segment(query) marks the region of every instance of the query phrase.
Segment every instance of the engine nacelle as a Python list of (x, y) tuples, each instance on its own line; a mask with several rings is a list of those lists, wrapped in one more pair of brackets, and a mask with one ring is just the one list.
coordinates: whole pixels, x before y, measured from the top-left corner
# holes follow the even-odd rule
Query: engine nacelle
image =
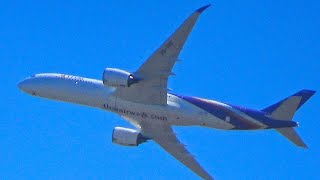
[(103, 84), (107, 86), (117, 87), (129, 87), (133, 84), (139, 82), (140, 79), (139, 78), (135, 78), (132, 74), (126, 71), (114, 68), (106, 68), (103, 73)]
[(139, 132), (133, 129), (126, 128), (120, 127), (115, 127), (112, 134), (112, 142), (120, 145), (127, 146), (137, 146), (140, 144), (145, 142), (151, 138), (149, 138), (144, 136)]

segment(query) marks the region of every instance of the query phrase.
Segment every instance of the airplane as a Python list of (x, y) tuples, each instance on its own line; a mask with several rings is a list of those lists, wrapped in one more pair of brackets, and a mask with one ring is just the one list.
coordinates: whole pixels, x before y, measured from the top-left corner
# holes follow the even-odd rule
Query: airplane
[(179, 59), (179, 55), (200, 14), (210, 6), (210, 4), (198, 9), (190, 15), (176, 31), (134, 72), (130, 72), (115, 68), (105, 68), (101, 80), (56, 73), (47, 73), (35, 74), (18, 83), (18, 87), (23, 91), (34, 96), (78, 104), (97, 108), (118, 114), (133, 125), (136, 129), (121, 127), (115, 127), (112, 134), (112, 143), (127, 146), (137, 146), (150, 140), (154, 141), (170, 154), (203, 179), (214, 179), (199, 163), (195, 158), (178, 139), (172, 127), (177, 126), (197, 126), (228, 130), (254, 130), (275, 129), (297, 146), (308, 148), (294, 129), (299, 124), (292, 119), (295, 113), (316, 91), (304, 89), (272, 105), (261, 110), (256, 110), (244, 107), (202, 98), (169, 93), (168, 84), (168, 78), (174, 74), (171, 69)]

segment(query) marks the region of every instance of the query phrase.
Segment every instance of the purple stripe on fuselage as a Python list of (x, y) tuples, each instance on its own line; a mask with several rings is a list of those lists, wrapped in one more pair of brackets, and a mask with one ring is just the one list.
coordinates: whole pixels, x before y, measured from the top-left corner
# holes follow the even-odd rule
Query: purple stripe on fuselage
[(232, 111), (226, 107), (218, 103), (217, 103), (194, 97), (175, 95), (197, 106), (222, 120), (226, 120), (226, 116), (230, 118), (229, 122), (228, 120), (227, 122), (235, 126), (234, 130), (235, 129), (259, 129), (260, 127), (259, 125), (254, 123), (242, 116)]
[(251, 117), (268, 126), (267, 129), (272, 128), (279, 128), (290, 127), (294, 127), (298, 126), (298, 123), (294, 121), (291, 120), (291, 121), (278, 120), (267, 117), (267, 115), (265, 112), (252, 109), (238, 106), (227, 104), (240, 111), (241, 111)]
[[(234, 130), (235, 129), (244, 130), (257, 129), (261, 127), (257, 124), (256, 124), (248, 119), (235, 112), (220, 104), (212, 101), (194, 97), (178, 95), (172, 94), (190, 103), (195, 105), (222, 120), (226, 120), (226, 117), (230, 117), (230, 121), (226, 121), (229, 123), (235, 126)], [(295, 127), (298, 126), (298, 123), (294, 121), (286, 121), (273, 119), (267, 116), (265, 112), (251, 109), (243, 107), (227, 104), (233, 108), (234, 108), (252, 118), (258, 121), (267, 126), (266, 129), (273, 128)]]

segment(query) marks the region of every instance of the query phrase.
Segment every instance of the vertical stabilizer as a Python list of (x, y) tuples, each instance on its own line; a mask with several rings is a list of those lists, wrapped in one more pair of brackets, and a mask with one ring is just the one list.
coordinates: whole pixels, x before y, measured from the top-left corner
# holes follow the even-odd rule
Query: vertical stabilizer
[(281, 101), (270, 106), (262, 110), (264, 112), (268, 113), (271, 118), (279, 120), (292, 120), (293, 117), (295, 112), (316, 92), (312, 90), (302, 90), (286, 98)]
[[(315, 91), (311, 90), (302, 90), (286, 98), (262, 110), (264, 112), (271, 118), (273, 119), (286, 121), (290, 121), (292, 120), (295, 113), (311, 96), (315, 94)], [(307, 148), (307, 146), (303, 141), (295, 130), (294, 128), (290, 127), (286, 128), (281, 128), (275, 129), (293, 143), (298, 146), (302, 147)]]

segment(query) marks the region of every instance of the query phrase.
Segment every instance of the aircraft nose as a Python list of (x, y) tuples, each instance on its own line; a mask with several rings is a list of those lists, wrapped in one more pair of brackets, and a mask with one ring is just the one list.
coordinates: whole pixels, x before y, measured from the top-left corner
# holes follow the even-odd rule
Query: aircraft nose
[(17, 85), (20, 90), (23, 90), (25, 86), (25, 82), (23, 81), (22, 81), (17, 84)]
[(29, 89), (28, 86), (29, 82), (28, 84), (28, 80), (24, 80), (20, 82), (17, 84), (17, 85), (19, 89), (25, 92)]
[(27, 93), (32, 93), (33, 89), (32, 91), (33, 87), (32, 89), (33, 85), (32, 80), (29, 78), (26, 79), (18, 83), (17, 85), (19, 89)]

